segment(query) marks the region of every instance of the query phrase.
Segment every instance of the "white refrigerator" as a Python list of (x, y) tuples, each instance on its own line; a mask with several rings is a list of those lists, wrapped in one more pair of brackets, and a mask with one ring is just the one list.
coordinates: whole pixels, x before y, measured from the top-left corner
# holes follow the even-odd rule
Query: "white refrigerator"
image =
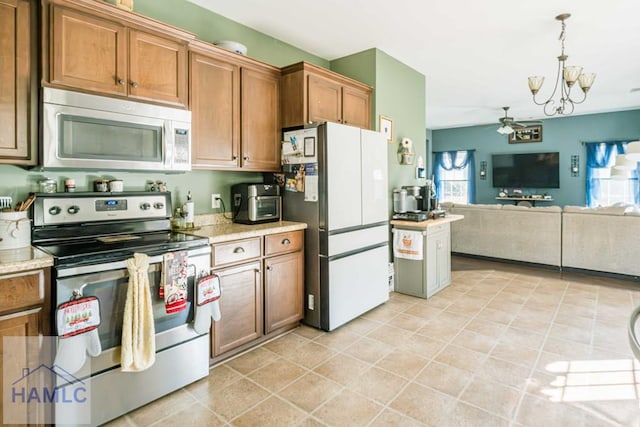
[(334, 123), (322, 123), (300, 129), (285, 131), (283, 135), (283, 170), (285, 174), (285, 189), (283, 197), (283, 216), (285, 220), (306, 222), (308, 226), (305, 235), (305, 323), (329, 331), (342, 325), (388, 300), (388, 264), (389, 250), (387, 141), (382, 133)]

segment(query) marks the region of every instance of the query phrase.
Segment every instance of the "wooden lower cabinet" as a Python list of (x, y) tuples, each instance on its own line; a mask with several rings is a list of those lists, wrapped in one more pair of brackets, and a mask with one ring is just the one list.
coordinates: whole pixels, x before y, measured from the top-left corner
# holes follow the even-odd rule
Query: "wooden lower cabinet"
[(220, 277), (221, 287), (221, 297), (220, 302), (221, 320), (213, 323), (212, 346), (212, 353), (214, 357), (252, 341), (262, 336), (263, 325), (262, 314), (263, 302), (261, 272), (261, 262), (257, 261), (215, 271)]
[(303, 309), (304, 275), (304, 261), (303, 252), (299, 251), (292, 253), (273, 257), (265, 259), (265, 279), (264, 284), (265, 306), (265, 333), (269, 333), (289, 324), (294, 323), (302, 319), (304, 315)]
[(215, 273), (219, 275), (221, 287), (220, 307), (221, 319), (212, 325), (211, 353), (212, 364), (247, 349), (296, 326), (303, 317), (304, 299), (304, 230), (289, 232), (268, 234), (262, 237), (255, 237), (214, 244), (212, 250), (212, 263)]
[[(4, 375), (9, 373), (19, 379), (24, 369), (38, 366), (41, 349), (39, 343), (37, 348), (29, 348), (29, 342), (20, 340), (9, 354), (4, 346), (4, 337), (35, 337), (49, 335), (49, 296), (48, 287), (50, 274), (49, 269), (36, 270), (0, 275), (0, 359), (3, 367), (0, 371), (0, 394), (4, 395), (10, 391), (3, 390), (5, 380)], [(44, 414), (40, 412), (42, 408), (29, 408), (25, 406), (14, 410), (19, 411), (20, 419), (29, 419), (28, 425), (43, 425)], [(0, 400), (0, 420), (4, 415), (3, 400)], [(27, 381), (38, 381), (31, 376)], [(14, 411), (13, 416), (19, 416)], [(39, 385), (34, 382), (33, 386)]]

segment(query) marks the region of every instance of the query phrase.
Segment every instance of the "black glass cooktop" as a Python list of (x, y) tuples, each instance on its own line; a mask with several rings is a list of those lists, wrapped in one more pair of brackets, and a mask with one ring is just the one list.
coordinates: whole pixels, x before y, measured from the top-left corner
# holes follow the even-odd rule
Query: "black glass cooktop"
[(144, 253), (150, 256), (157, 255), (172, 251), (183, 250), (208, 245), (208, 238), (181, 233), (164, 231), (144, 234), (124, 234), (96, 237), (92, 237), (63, 242), (58, 241), (50, 244), (38, 244), (37, 247), (53, 256), (55, 266), (76, 266), (101, 263), (129, 259), (135, 252)]

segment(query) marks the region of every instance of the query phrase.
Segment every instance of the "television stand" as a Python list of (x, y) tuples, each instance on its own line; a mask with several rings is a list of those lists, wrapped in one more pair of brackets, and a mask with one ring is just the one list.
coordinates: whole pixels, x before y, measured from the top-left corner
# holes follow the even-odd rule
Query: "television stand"
[(531, 196), (527, 197), (496, 197), (496, 200), (500, 200), (504, 201), (506, 200), (513, 201), (517, 206), (519, 202), (524, 201), (530, 202), (532, 206), (535, 206), (536, 202), (552, 202), (555, 200), (552, 198), (546, 198), (541, 196), (539, 197), (534, 197)]

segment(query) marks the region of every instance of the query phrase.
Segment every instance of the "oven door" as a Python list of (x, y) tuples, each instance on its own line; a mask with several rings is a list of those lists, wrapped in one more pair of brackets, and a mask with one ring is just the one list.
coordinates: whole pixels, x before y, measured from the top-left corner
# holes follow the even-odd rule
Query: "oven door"
[[(74, 295), (91, 296), (97, 297), (100, 303), (101, 322), (98, 331), (103, 352), (97, 357), (91, 359), (91, 374), (120, 367), (120, 349), (124, 309), (129, 281), (129, 275), (124, 262), (94, 265), (92, 273), (73, 275), (73, 269), (58, 272), (58, 278), (56, 282), (56, 306), (71, 299)], [(194, 316), (194, 286), (196, 279), (210, 272), (210, 246), (191, 250), (188, 253), (189, 274), (188, 279), (188, 300), (187, 309), (171, 314), (166, 313), (164, 299), (159, 298), (158, 291), (162, 271), (162, 256), (150, 257), (149, 272), (149, 284), (151, 296), (156, 338), (156, 353), (194, 339), (200, 335), (191, 327)]]

